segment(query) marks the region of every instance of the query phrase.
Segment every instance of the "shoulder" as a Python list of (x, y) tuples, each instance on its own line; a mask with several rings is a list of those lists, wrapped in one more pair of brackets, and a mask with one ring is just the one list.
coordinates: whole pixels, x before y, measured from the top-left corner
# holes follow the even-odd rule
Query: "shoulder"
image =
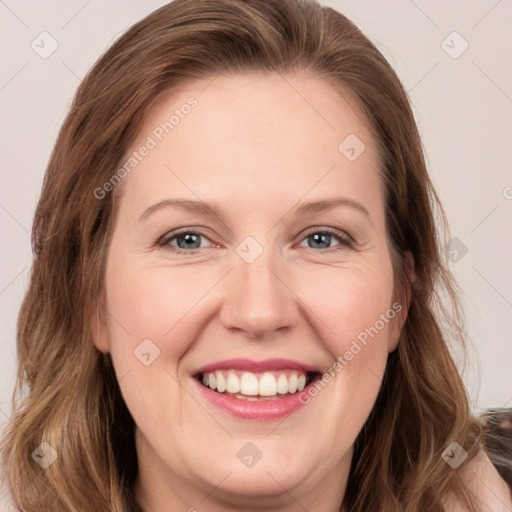
[[(468, 464), (461, 468), (462, 473), (461, 475), (467, 485), (475, 495), (481, 508), (482, 512), (508, 512), (512, 511), (512, 496), (511, 491), (507, 484), (501, 477), (487, 455), (484, 449), (480, 449), (479, 453)], [(455, 500), (450, 498), (446, 501), (445, 508), (445, 512), (467, 512), (466, 506)]]

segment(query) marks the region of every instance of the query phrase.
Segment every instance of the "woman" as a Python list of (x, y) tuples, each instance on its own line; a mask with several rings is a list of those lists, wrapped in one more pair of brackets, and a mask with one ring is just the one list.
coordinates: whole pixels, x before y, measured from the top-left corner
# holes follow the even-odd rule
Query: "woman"
[[(507, 488), (482, 449), (482, 426), (470, 413), (466, 392), (447, 348), (448, 333), (462, 340), (455, 286), (442, 260), (434, 213), (443, 214), (426, 171), (419, 135), (404, 90), (389, 64), (355, 26), (341, 14), (311, 2), (292, 0), (174, 0), (135, 25), (106, 52), (81, 84), (52, 154), (33, 226), (34, 261), (31, 282), (19, 318), (18, 401), (2, 446), (4, 469), (14, 502), (27, 511), (309, 510), (354, 512), (385, 511), (497, 510), (511, 505)], [(445, 291), (453, 301), (453, 319), (445, 319), (439, 293)]]

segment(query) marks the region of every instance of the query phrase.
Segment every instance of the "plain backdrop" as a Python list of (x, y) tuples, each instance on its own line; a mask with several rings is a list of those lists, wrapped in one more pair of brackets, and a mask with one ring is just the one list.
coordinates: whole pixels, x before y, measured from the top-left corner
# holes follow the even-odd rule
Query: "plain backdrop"
[[(472, 350), (470, 366), (464, 376), (476, 409), (512, 406), (512, 267), (511, 263), (512, 245), (512, 66), (512, 2), (508, 0), (434, 0), (332, 0), (320, 2), (335, 8), (351, 18), (378, 47), (396, 70), (408, 93), (422, 135), (430, 173), (446, 209), (454, 238), (449, 249), (452, 268), (462, 288)], [(17, 315), (27, 285), (31, 261), (30, 229), (46, 166), (59, 129), (80, 81), (102, 52), (128, 27), (165, 2), (158, 0), (69, 0), (53, 1), (1, 0), (0, 4), (1, 36), (0, 97), (1, 119), (0, 233), (2, 245), (0, 271), (0, 427), (7, 421), (16, 365), (15, 335)]]

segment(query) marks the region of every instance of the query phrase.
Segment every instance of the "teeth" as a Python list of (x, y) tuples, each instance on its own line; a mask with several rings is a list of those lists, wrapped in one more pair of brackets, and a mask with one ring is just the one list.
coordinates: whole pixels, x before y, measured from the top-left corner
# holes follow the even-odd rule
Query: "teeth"
[(258, 395), (258, 380), (256, 376), (252, 373), (244, 372), (241, 377), (240, 384), (240, 392), (245, 395), (254, 396)]
[(288, 380), (288, 392), (290, 393), (294, 393), (297, 391), (298, 379), (297, 374), (293, 372)]
[(285, 394), (288, 393), (288, 380), (286, 376), (287, 375), (281, 374), (280, 375), (277, 381), (277, 393), (281, 394)]
[(211, 389), (215, 390), (216, 388), (216, 378), (215, 373), (210, 373), (209, 376), (209, 382), (208, 384)]
[(226, 390), (230, 393), (239, 393), (241, 388), (240, 387), (240, 382), (239, 378), (233, 373), (231, 371), (228, 375), (226, 385)]
[(264, 373), (259, 382), (259, 395), (264, 396), (275, 396), (277, 393), (277, 383), (275, 378), (272, 373), (267, 372)]
[(306, 374), (302, 372), (287, 370), (278, 373), (270, 371), (258, 375), (251, 372), (241, 372), (234, 370), (225, 371), (217, 370), (217, 371), (204, 373), (202, 377), (203, 384), (208, 387), (221, 393), (227, 392), (234, 395), (238, 394), (237, 398), (252, 400), (258, 400), (264, 397), (273, 397), (278, 398), (278, 395), (293, 394), (304, 389), (306, 385)]
[(215, 373), (216, 379), (216, 383), (217, 391), (222, 392), (226, 391), (226, 381), (221, 371), (216, 371)]

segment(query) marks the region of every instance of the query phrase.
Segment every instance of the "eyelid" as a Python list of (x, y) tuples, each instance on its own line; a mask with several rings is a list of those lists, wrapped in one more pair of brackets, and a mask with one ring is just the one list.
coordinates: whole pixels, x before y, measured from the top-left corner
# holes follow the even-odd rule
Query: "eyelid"
[[(201, 236), (207, 239), (210, 243), (215, 244), (215, 242), (206, 235), (204, 231), (209, 231), (205, 228), (196, 228), (192, 226), (177, 229), (169, 232), (156, 240), (155, 245), (160, 248), (169, 250), (175, 253), (181, 253), (194, 254), (203, 248), (188, 249), (190, 250), (182, 249), (169, 245), (169, 242), (177, 238), (183, 234), (193, 234)], [(310, 234), (318, 233), (327, 234), (337, 238), (341, 246), (348, 248), (354, 248), (357, 244), (353, 237), (346, 232), (336, 228), (321, 226), (314, 226), (301, 233), (301, 237), (297, 243), (304, 241)], [(330, 252), (340, 250), (334, 247), (316, 250), (313, 252)]]
[(193, 234), (201, 236), (207, 239), (213, 244), (216, 244), (205, 234), (204, 230), (208, 231), (204, 228), (184, 227), (169, 232), (158, 238), (155, 245), (160, 246), (158, 247), (165, 249), (171, 247), (173, 248), (169, 250), (179, 253), (189, 253), (191, 254), (201, 249), (195, 249), (185, 250), (169, 245), (169, 242), (177, 238), (181, 235), (188, 234)]
[[(327, 227), (316, 226), (308, 229), (302, 236), (301, 241), (306, 238), (311, 234), (318, 233), (328, 234), (338, 238), (342, 244), (346, 245), (351, 247), (356, 245), (356, 241), (346, 232), (335, 228)], [(324, 249), (326, 251), (332, 248)]]

